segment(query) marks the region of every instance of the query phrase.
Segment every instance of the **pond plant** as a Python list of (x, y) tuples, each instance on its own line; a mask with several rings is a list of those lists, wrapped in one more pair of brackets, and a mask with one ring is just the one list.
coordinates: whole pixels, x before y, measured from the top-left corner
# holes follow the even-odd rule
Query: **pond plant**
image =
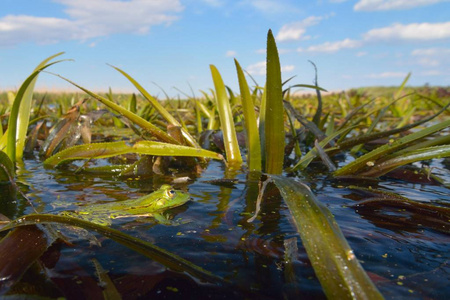
[[(340, 188), (368, 195), (356, 204), (356, 209), (377, 211), (384, 208), (396, 208), (423, 215), (425, 227), (445, 235), (449, 234), (450, 210), (447, 203), (418, 202), (373, 186), (385, 175), (401, 179), (422, 180), (439, 185), (448, 196), (448, 181), (433, 174), (433, 169), (418, 168), (417, 162), (433, 161), (450, 157), (450, 95), (439, 96), (435, 93), (406, 92), (409, 75), (393, 93), (368, 98), (363, 92), (353, 90), (346, 93), (323, 95), (325, 89), (319, 86), (316, 66), (312, 63), (316, 73), (314, 84), (296, 84), (288, 86), (293, 77), (283, 82), (275, 39), (269, 30), (267, 38), (266, 83), (250, 88), (239, 62), (235, 61), (239, 90), (239, 95), (225, 85), (219, 71), (214, 65), (210, 66), (214, 88), (199, 98), (188, 96), (187, 100), (168, 99), (161, 101), (154, 97), (130, 75), (117, 67), (111, 66), (133, 84), (140, 94), (116, 96), (111, 92), (105, 95), (93, 92), (62, 76), (56, 75), (81, 90), (85, 94), (55, 99), (54, 107), (46, 109), (42, 102), (49, 103), (51, 95), (43, 96), (39, 106), (32, 107), (34, 85), (40, 73), (60, 61), (53, 61), (61, 52), (44, 60), (24, 82), (15, 94), (8, 94), (12, 104), (2, 107), (2, 135), (0, 141), (0, 180), (6, 195), (1, 198), (2, 208), (27, 198), (31, 205), (34, 200), (32, 188), (25, 180), (27, 156), (39, 152), (39, 162), (53, 174), (77, 174), (86, 176), (139, 181), (157, 177), (161, 184), (174, 183), (187, 189), (191, 181), (202, 177), (213, 161), (224, 169), (223, 178), (213, 178), (208, 184), (220, 186), (219, 219), (226, 220), (235, 201), (246, 201), (246, 207), (240, 215), (244, 222), (229, 227), (230, 232), (248, 228), (267, 216), (266, 207), (285, 207), (307, 256), (322, 289), (316, 295), (334, 299), (383, 299), (374, 275), (369, 276), (358, 259), (363, 254), (353, 250), (332, 212), (315, 194), (310, 186), (312, 177), (332, 181)], [(236, 287), (228, 296), (255, 298), (260, 294), (257, 288), (246, 286), (242, 275), (231, 274), (189, 261), (177, 247), (167, 250), (151, 242), (73, 215), (50, 214), (32, 205), (27, 214), (17, 216), (17, 209), (3, 217), (1, 230), (10, 232), (0, 241), (0, 294), (15, 296), (26, 294), (27, 286), (46, 286), (41, 290), (34, 290), (28, 294), (48, 297), (70, 297), (69, 288), (48, 274), (50, 255), (60, 256), (58, 248), (73, 243), (59, 232), (61, 227), (80, 227), (108, 238), (163, 265), (171, 272), (187, 276), (206, 286)], [(283, 268), (286, 282), (293, 285), (278, 294), (265, 296), (279, 298), (309, 297), (296, 287), (299, 281), (292, 266), (297, 260), (297, 237), (284, 240)], [(93, 263), (100, 287), (96, 290), (104, 299), (126, 297), (118, 285), (121, 278), (111, 279), (100, 262), (94, 258)], [(233, 199), (229, 188), (242, 182), (247, 195)], [(315, 92), (317, 98), (298, 96), (292, 91), (296, 88), (308, 88)], [(208, 232), (220, 225), (213, 222), (204, 239), (215, 239)], [(272, 204), (270, 198), (283, 199), (284, 204)], [(40, 278), (30, 284), (30, 278), (38, 274)], [(176, 293), (177, 288), (168, 286), (168, 291)], [(220, 293), (211, 287), (210, 294)], [(89, 287), (81, 285), (86, 293)]]

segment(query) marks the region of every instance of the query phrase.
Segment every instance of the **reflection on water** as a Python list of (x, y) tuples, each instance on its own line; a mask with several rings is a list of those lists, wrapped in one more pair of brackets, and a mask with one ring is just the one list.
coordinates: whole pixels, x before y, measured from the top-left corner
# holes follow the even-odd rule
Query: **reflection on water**
[[(171, 212), (174, 218), (183, 220), (178, 226), (159, 225), (152, 219), (143, 222), (128, 219), (115, 221), (113, 227), (170, 251), (232, 282), (234, 288), (209, 285), (195, 280), (186, 275), (174, 272), (106, 238), (98, 237), (101, 247), (92, 244), (87, 240), (77, 241), (75, 245), (55, 244), (44, 260), (52, 280), (64, 294), (76, 298), (88, 297), (84, 291), (90, 291), (91, 298), (102, 293), (91, 259), (96, 258), (122, 295), (129, 299), (146, 298), (204, 298), (208, 297), (232, 299), (253, 298), (281, 299), (310, 298), (319, 299), (325, 297), (308, 259), (286, 205), (274, 185), (268, 184), (257, 218), (252, 222), (247, 222), (255, 213), (258, 194), (258, 178), (248, 178), (245, 173), (227, 174), (220, 162), (211, 162), (200, 178), (175, 185), (177, 189), (189, 190), (193, 200)], [(318, 173), (304, 179), (319, 199), (330, 209), (362, 265), (386, 298), (443, 298), (450, 293), (448, 282), (450, 242), (448, 216), (443, 212), (437, 212), (426, 206), (417, 206), (400, 200), (400, 196), (429, 205), (450, 203), (448, 188), (436, 184), (412, 183), (387, 178), (380, 181), (363, 181), (355, 179), (326, 179)], [(57, 211), (49, 204), (57, 198), (75, 204), (85, 204), (135, 198), (158, 188), (167, 178), (156, 177), (140, 180), (68, 173), (63, 170), (45, 170), (36, 161), (27, 161), (26, 170), (18, 178), (19, 185), (40, 211)], [(17, 199), (22, 204), (13, 208), (2, 202), (2, 211), (12, 217), (31, 212), (23, 199)], [(377, 194), (353, 188), (354, 184), (364, 188), (383, 191)], [(438, 165), (448, 183), (448, 166)], [(236, 179), (225, 184), (215, 181), (222, 178)], [(299, 248), (287, 256), (286, 248), (291, 249)], [(397, 194), (399, 198), (386, 196), (388, 192)]]

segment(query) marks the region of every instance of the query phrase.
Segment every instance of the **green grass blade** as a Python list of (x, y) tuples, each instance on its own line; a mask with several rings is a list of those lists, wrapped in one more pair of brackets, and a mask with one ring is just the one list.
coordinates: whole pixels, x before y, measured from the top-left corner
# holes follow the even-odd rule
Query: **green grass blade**
[[(54, 64), (61, 62), (62, 60), (47, 64), (41, 67), (36, 69), (24, 82), (19, 89), (14, 100), (11, 110), (10, 115), (8, 122), (8, 129), (6, 147), (6, 152), (9, 157), (14, 164), (16, 162), (17, 152), (17, 146), (16, 142), (18, 126), (19, 111), (20, 109), (21, 103), (26, 95), (28, 89), (33, 83), (35, 79), (39, 74), (43, 70)], [(22, 153), (20, 153), (18, 157), (22, 157)], [(24, 126), (25, 122), (21, 124)], [(22, 150), (23, 152), (23, 145)]]
[[(319, 154), (316, 148), (314, 146), (308, 153), (304, 155), (302, 159), (291, 169), (292, 171), (301, 170), (305, 169), (318, 155)], [(346, 128), (341, 129), (326, 137), (321, 141), (319, 142), (319, 146), (323, 148), (334, 139), (345, 132), (351, 130), (351, 129), (356, 127), (355, 125), (354, 127)]]
[(282, 88), (281, 71), (279, 58), (276, 44), (271, 30), (269, 30), (267, 38), (267, 55), (266, 62), (267, 66), (266, 79), (267, 92), (266, 97), (265, 117), (265, 126), (264, 130), (265, 138), (265, 172), (272, 174), (281, 174), (283, 169), (285, 141), (284, 120), (284, 108), (282, 94)]
[(15, 173), (14, 164), (10, 159), (6, 153), (2, 151), (0, 151), (0, 182), (5, 182), (10, 181), (13, 177)]
[(339, 176), (352, 174), (356, 174), (370, 165), (375, 166), (375, 161), (379, 158), (387, 155), (392, 153), (397, 150), (401, 149), (416, 141), (448, 127), (450, 126), (450, 119), (434, 125), (417, 132), (408, 135), (403, 137), (392, 143), (387, 144), (380, 147), (362, 156), (345, 166), (337, 170), (334, 174), (335, 176)]
[(210, 65), (211, 72), (216, 92), (217, 106), (218, 111), (222, 130), (224, 139), (224, 144), (228, 163), (235, 166), (233, 168), (240, 168), (242, 163), (242, 159), (237, 139), (231, 107), (228, 99), (224, 83), (220, 74), (216, 67), (214, 65)]
[(146, 155), (169, 156), (184, 156), (193, 157), (210, 158), (219, 160), (223, 159), (222, 155), (211, 151), (192, 147), (149, 141), (142, 141), (138, 142), (133, 145), (129, 145), (124, 141), (120, 141), (118, 142), (94, 143), (74, 146), (63, 150), (50, 157), (44, 161), (44, 166), (49, 167), (54, 167), (72, 160), (89, 159), (97, 159), (110, 157), (129, 153), (133, 153)]
[(122, 70), (114, 66), (110, 66), (118, 71), (128, 79), (139, 91), (153, 106), (159, 113), (168, 123), (182, 128), (182, 133), (189, 145), (194, 147), (201, 148), (200, 147), (194, 138), (190, 135), (188, 131), (184, 129), (181, 125), (157, 100), (153, 97), (135, 80), (128, 74)]
[[(22, 158), (24, 149), (25, 141), (28, 129), (29, 122), (31, 109), (31, 105), (33, 97), (33, 93), (35, 84), (39, 76), (36, 76), (29, 85), (24, 94), (20, 106), (17, 123), (16, 151), (16, 159), (19, 160)], [(41, 62), (34, 71), (38, 71), (54, 58), (65, 53), (61, 52), (49, 57)]]
[(441, 145), (443, 146), (430, 147), (416, 150), (406, 153), (402, 155), (382, 162), (378, 164), (366, 172), (359, 173), (361, 176), (372, 177), (378, 177), (383, 175), (401, 166), (411, 163), (424, 160), (436, 158), (450, 157), (450, 145)]
[(135, 124), (139, 126), (162, 141), (169, 143), (176, 144), (180, 143), (165, 132), (151, 123), (147, 121), (141, 117), (135, 114), (123, 107), (107, 99), (84, 88), (75, 83), (68, 79), (60, 75), (56, 75), (80, 89), (92, 97), (96, 99), (111, 109), (122, 115)]
[(279, 176), (270, 176), (280, 191), (283, 198), (287, 204), (292, 216), (316, 275), (317, 276), (328, 299), (383, 299), (383, 297), (377, 289), (364, 270), (350, 247), (329, 209), (319, 202), (311, 191), (307, 186), (292, 179)]
[(235, 63), (238, 76), (243, 112), (244, 116), (244, 120), (246, 132), (246, 140), (248, 156), (247, 161), (249, 171), (261, 171), (261, 146), (257, 124), (256, 113), (255, 114), (253, 99), (242, 69), (237, 60), (235, 58)]
[(173, 270), (181, 272), (186, 272), (198, 279), (213, 283), (224, 283), (225, 281), (219, 277), (171, 252), (156, 246), (150, 243), (108, 227), (99, 225), (94, 223), (71, 217), (46, 214), (30, 214), (22, 217), (8, 224), (0, 229), (0, 231), (9, 230), (21, 226), (40, 224), (50, 224), (55, 223), (80, 227), (89, 230), (94, 231), (119, 243), (151, 259), (156, 261)]

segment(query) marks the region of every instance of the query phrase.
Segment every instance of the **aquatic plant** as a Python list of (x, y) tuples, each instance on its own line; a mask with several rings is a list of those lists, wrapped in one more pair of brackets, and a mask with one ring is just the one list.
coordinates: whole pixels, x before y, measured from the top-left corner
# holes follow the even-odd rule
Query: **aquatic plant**
[[(89, 98), (60, 101), (56, 115), (48, 119), (53, 129), (49, 131), (48, 125), (37, 121), (48, 117), (37, 112), (34, 119), (30, 122), (33, 85), (39, 73), (56, 62), (49, 63), (57, 54), (43, 61), (20, 87), (9, 110), (8, 126), (0, 141), (0, 145), (7, 152), (0, 152), (0, 182), (14, 181), (14, 164), (23, 158), (27, 130), (32, 141), (30, 148), (40, 147), (44, 167), (49, 168), (68, 168), (78, 173), (100, 173), (122, 178), (168, 174), (177, 176), (174, 170), (184, 168), (191, 179), (200, 174), (210, 159), (219, 160), (226, 167), (225, 178), (213, 182), (220, 185), (234, 185), (238, 173), (247, 174), (248, 186), (247, 202), (253, 203), (259, 182), (262, 187), (249, 223), (261, 218), (260, 214), (266, 181), (261, 182), (260, 177), (268, 177), (277, 187), (289, 210), (316, 274), (326, 295), (331, 298), (378, 299), (383, 297), (361, 266), (329, 210), (318, 200), (306, 184), (294, 180), (290, 177), (308, 177), (312, 163), (325, 165), (328, 171), (322, 171), (332, 179), (351, 178), (357, 182), (367, 178), (374, 179), (416, 162), (450, 156), (450, 137), (444, 133), (450, 126), (450, 121), (444, 117), (449, 115), (449, 103), (436, 96), (408, 90), (406, 86), (410, 75), (406, 77), (400, 86), (386, 95), (371, 98), (356, 90), (335, 94), (322, 95), (325, 89), (319, 86), (316, 65), (314, 85), (296, 84), (286, 87), (294, 78), (282, 81), (280, 63), (275, 39), (270, 29), (267, 36), (266, 81), (264, 85), (249, 86), (239, 62), (234, 59), (240, 94), (235, 94), (223, 81), (219, 71), (214, 65), (210, 66), (214, 89), (203, 93), (203, 98), (188, 97), (188, 101), (178, 101), (166, 96), (165, 102), (155, 98), (129, 74), (117, 67), (111, 66), (134, 85), (140, 94), (128, 96), (116, 95), (111, 91), (105, 95), (95, 93), (60, 75), (56, 75), (83, 91)], [(0, 257), (4, 257), (25, 235), (35, 236), (18, 254), (28, 258), (20, 266), (13, 260), (0, 266), (1, 278), (10, 278), (2, 287), (5, 292), (46, 252), (57, 236), (51, 233), (54, 224), (79, 226), (104, 235), (178, 272), (185, 272), (200, 280), (226, 286), (229, 282), (178, 256), (144, 241), (96, 224), (67, 217), (44, 214), (30, 214), (13, 221), (6, 221), (2, 230), (12, 230), (0, 243)], [(393, 195), (382, 199), (390, 199), (392, 203), (431, 213), (434, 209), (444, 216), (449, 214), (449, 208), (420, 204)], [(307, 88), (315, 91), (315, 98), (295, 95), (294, 88)], [(219, 206), (226, 206), (230, 200), (230, 193), (224, 190)], [(338, 157), (350, 152), (354, 156), (353, 161), (342, 163)], [(108, 134), (107, 128), (119, 128), (125, 130), (126, 134)], [(101, 124), (101, 132), (95, 132), (94, 122)], [(361, 203), (368, 207), (383, 200)], [(27, 225), (45, 224), (45, 230)], [(238, 144), (241, 136), (245, 141), (245, 146)], [(434, 226), (438, 227), (443, 222), (440, 218)], [(448, 232), (447, 228), (439, 227), (439, 231)], [(109, 162), (114, 158), (122, 163)]]

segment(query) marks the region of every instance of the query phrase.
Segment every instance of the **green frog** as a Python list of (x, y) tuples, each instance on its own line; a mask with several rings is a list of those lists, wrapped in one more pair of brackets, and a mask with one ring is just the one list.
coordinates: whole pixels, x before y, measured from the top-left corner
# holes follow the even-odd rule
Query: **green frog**
[(184, 191), (175, 190), (169, 185), (162, 185), (160, 189), (148, 195), (135, 199), (126, 200), (118, 202), (101, 204), (95, 204), (72, 211), (64, 211), (59, 214), (63, 215), (78, 218), (105, 226), (110, 226), (113, 219), (121, 218), (145, 216), (146, 217), (154, 217), (159, 223), (168, 223), (167, 219), (164, 217), (163, 212), (171, 208), (183, 205), (185, 203), (190, 200), (190, 195)]

